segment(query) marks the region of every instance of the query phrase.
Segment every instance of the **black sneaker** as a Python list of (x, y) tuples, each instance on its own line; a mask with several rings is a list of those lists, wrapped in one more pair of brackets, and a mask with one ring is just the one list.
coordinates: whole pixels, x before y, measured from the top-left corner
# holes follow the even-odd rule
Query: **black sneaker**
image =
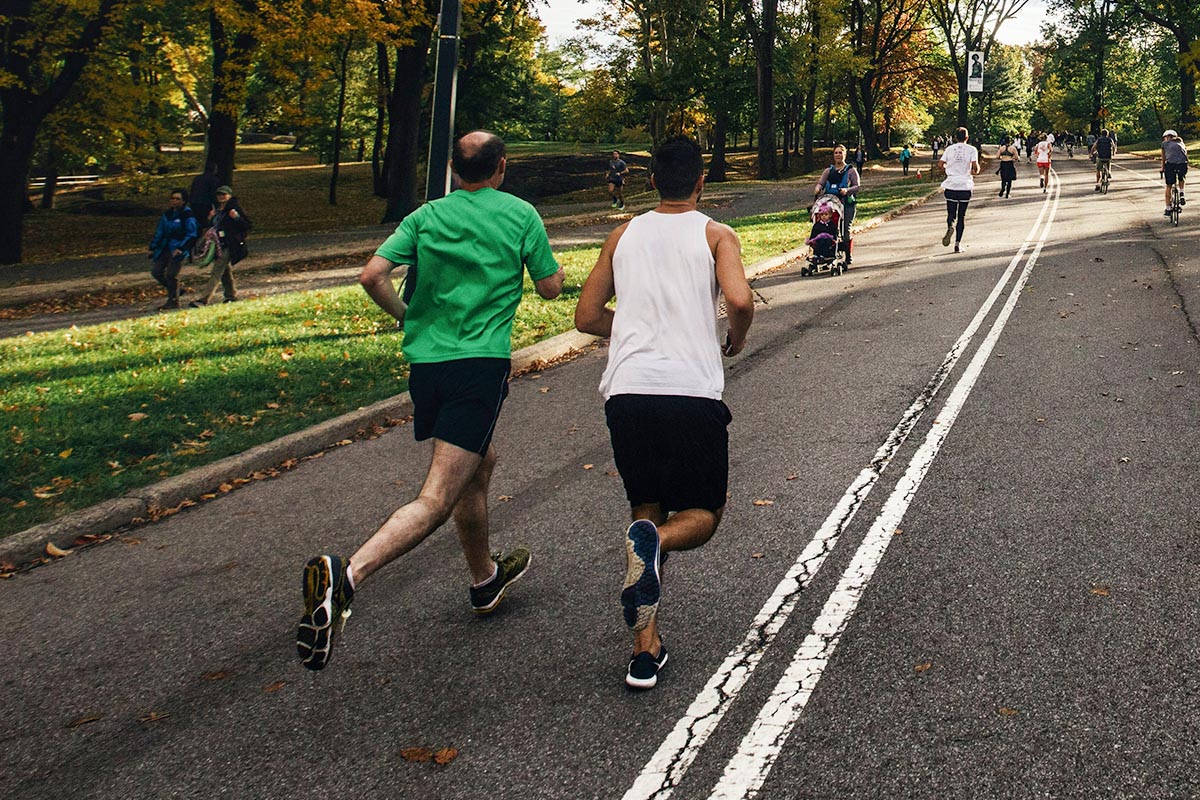
[(1164, 210), (1163, 215), (1165, 217), (1171, 217), (1172, 215), (1172, 208), (1168, 208)]
[(635, 654), (630, 661), (625, 681), (628, 686), (635, 689), (650, 689), (656, 685), (658, 672), (664, 667), (668, 659), (668, 655), (665, 643), (661, 643), (659, 656), (656, 658), (648, 651)]
[(1181, 192), (1179, 195), (1179, 204), (1181, 207), (1186, 205), (1186, 200), (1185, 195)]
[(176, 310), (180, 308), (179, 300), (169, 300), (161, 306), (159, 306), (157, 310), (161, 311), (172, 310)]
[(493, 552), (492, 557), (497, 566), (497, 571), (492, 580), (482, 586), (470, 588), (471, 604), (474, 612), (481, 615), (491, 613), (501, 601), (508, 587), (522, 577), (528, 569), (531, 562), (531, 552), (524, 548), (516, 548), (506, 556)]
[(350, 614), (350, 606), (354, 592), (345, 574), (350, 561), (340, 556), (321, 555), (312, 559), (306, 564), (303, 575), (304, 613), (297, 632), (297, 651), (303, 666), (311, 670), (321, 670), (330, 659), (334, 637), (340, 634)]
[(240, 298), (234, 297), (225, 297), (223, 301), (225, 303), (229, 303), (238, 302)]
[(627, 572), (621, 597), (624, 619), (627, 626), (635, 631), (643, 630), (655, 616), (661, 593), (660, 570), (660, 542), (656, 526), (648, 520), (637, 520), (629, 526), (626, 537)]
[(194, 300), (188, 303), (188, 307), (191, 308), (196, 309), (205, 307), (207, 304), (206, 302), (198, 300)]

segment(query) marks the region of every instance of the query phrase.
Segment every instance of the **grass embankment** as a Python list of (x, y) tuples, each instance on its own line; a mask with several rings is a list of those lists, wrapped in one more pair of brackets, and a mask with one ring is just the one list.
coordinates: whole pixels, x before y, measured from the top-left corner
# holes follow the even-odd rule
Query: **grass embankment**
[[(0, 340), (0, 405), (5, 421), (0, 452), (0, 537), (238, 452), (406, 390), (408, 369), (401, 355), (402, 336), (357, 286), (294, 294), (89, 327)], [(567, 276), (562, 299), (541, 301), (528, 285), (514, 326), (513, 347), (520, 348), (572, 328), (575, 300), (599, 249), (581, 248), (559, 254)], [(799, 246), (810, 226), (802, 209), (735, 220), (748, 264)], [(881, 187), (865, 195), (858, 216), (863, 220), (928, 191), (928, 185), (917, 182)]]

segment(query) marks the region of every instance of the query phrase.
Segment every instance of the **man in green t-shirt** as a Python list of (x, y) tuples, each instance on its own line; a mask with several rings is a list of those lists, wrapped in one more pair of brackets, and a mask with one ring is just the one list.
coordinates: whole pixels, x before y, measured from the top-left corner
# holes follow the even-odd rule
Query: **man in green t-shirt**
[[(349, 558), (325, 554), (309, 560), (304, 571), (304, 612), (297, 635), (297, 650), (305, 668), (321, 670), (329, 660), (333, 639), (343, 624), (356, 588), (375, 571), (416, 546), (453, 515), (471, 576), (470, 600), (475, 613), (489, 614), (530, 565), (530, 551), (520, 547), (494, 560), (489, 549), (487, 495), (497, 456), (490, 442), (508, 387), (513, 319), (522, 295), (523, 272), (527, 270), (540, 297), (552, 300), (562, 292), (563, 272), (552, 255), (544, 224), (531, 204), (498, 190), (506, 175), (505, 144), (497, 135), (477, 130), (456, 141), (451, 164), (462, 188), (421, 207), (405, 218), (369, 261), (359, 280), (374, 301), (405, 326), (404, 353), (411, 366), (409, 388), (414, 408), (413, 432), (418, 441), (433, 438), (432, 462), (418, 497), (395, 511), (382, 527)], [(391, 272), (403, 264), (417, 280), (407, 307), (390, 279)]]

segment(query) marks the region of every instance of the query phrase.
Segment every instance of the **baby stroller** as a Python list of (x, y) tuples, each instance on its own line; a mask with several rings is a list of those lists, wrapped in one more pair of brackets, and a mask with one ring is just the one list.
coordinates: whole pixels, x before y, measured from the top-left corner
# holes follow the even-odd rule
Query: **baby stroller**
[(826, 271), (839, 275), (846, 271), (845, 254), (842, 247), (842, 231), (844, 208), (842, 201), (836, 196), (827, 194), (816, 199), (810, 210), (813, 226), (807, 241), (810, 249), (806, 267), (801, 267), (800, 274), (806, 276)]

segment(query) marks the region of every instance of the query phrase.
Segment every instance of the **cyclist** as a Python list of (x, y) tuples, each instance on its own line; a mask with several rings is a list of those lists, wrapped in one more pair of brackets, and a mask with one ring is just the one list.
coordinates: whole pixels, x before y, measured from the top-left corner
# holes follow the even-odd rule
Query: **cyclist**
[(1089, 149), (1089, 153), (1094, 157), (1096, 165), (1096, 180), (1094, 191), (1101, 192), (1100, 182), (1104, 171), (1110, 168), (1110, 163), (1116, 152), (1116, 143), (1112, 138), (1108, 129), (1103, 129), (1098, 137)]
[(1162, 156), (1160, 173), (1165, 179), (1165, 207), (1164, 216), (1170, 217), (1172, 213), (1172, 188), (1178, 181), (1179, 193), (1179, 202), (1181, 206), (1185, 204), (1184, 192), (1185, 178), (1188, 168), (1188, 159), (1187, 150), (1181, 138), (1175, 130), (1169, 129), (1162, 133)]
[(1064, 144), (1069, 158), (1073, 158), (1073, 149), (1075, 142), (1075, 136), (1069, 132), (1064, 135)]

